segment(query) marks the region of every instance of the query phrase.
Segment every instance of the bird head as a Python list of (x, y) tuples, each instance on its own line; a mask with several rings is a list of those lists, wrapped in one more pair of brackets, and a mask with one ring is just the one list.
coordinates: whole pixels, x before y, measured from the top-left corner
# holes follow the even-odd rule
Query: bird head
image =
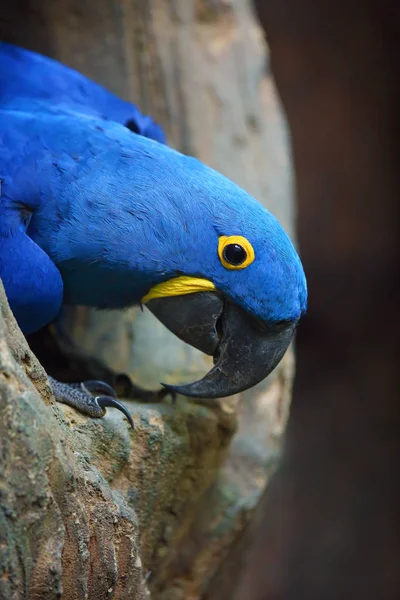
[(164, 264), (159, 254), (157, 259), (162, 265), (163, 280), (153, 285), (141, 300), (161, 322), (182, 340), (214, 358), (214, 366), (204, 378), (191, 384), (167, 387), (187, 396), (214, 398), (228, 396), (246, 390), (264, 379), (278, 364), (289, 346), (300, 318), (306, 309), (307, 289), (303, 268), (293, 244), (275, 217), (247, 193), (232, 182), (194, 159), (180, 155), (174, 167), (174, 186), (169, 193), (169, 219), (175, 224), (164, 232), (168, 261)]

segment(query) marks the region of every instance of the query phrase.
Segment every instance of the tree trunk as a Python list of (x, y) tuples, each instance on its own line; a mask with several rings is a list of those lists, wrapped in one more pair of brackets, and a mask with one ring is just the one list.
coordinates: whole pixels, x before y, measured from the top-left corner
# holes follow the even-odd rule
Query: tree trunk
[[(289, 406), (293, 373), (293, 357), (290, 351), (275, 372), (259, 386), (212, 409), (179, 399), (177, 406), (129, 404), (137, 428), (130, 438), (125, 422), (111, 411), (103, 421), (88, 420), (66, 406), (47, 408), (26, 380), (22, 388), (16, 374), (9, 382), (1, 362), (5, 419), (1, 442), (4, 448), (13, 443), (24, 450), (24, 477), (21, 482), (2, 480), (8, 502), (0, 500), (6, 525), (0, 530), (6, 546), (0, 590), (4, 598), (19, 598), (25, 593), (46, 600), (62, 590), (62, 598), (141, 598), (146, 592), (142, 577), (142, 564), (153, 598), (173, 600), (203, 597), (209, 583), (246, 524), (277, 460)], [(134, 103), (165, 126), (171, 145), (202, 160), (237, 182), (272, 210), (292, 235), (293, 229), (292, 181), (286, 129), (269, 72), (267, 50), (247, 0), (129, 0), (43, 0), (36, 0), (0, 9), (1, 38), (49, 55), (73, 67)], [(148, 313), (134, 309), (121, 313), (103, 313), (81, 308), (63, 312), (63, 323), (74, 340), (88, 355), (100, 358), (116, 371), (128, 373), (135, 381), (147, 387), (158, 386), (159, 381), (177, 382), (201, 375), (209, 366), (209, 359), (172, 336)], [(12, 359), (3, 332), (2, 361), (11, 361), (13, 372), (20, 373), (21, 358)], [(6, 453), (3, 474), (19, 465), (18, 454)], [(7, 328), (15, 325), (7, 312)], [(11, 406), (18, 407), (15, 419)]]

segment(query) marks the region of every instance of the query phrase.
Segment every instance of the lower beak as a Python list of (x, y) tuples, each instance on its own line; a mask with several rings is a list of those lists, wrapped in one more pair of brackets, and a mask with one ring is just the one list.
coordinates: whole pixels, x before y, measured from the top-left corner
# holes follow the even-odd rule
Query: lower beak
[(205, 353), (214, 356), (214, 367), (200, 380), (190, 384), (178, 386), (167, 385), (168, 388), (186, 396), (205, 398), (216, 398), (229, 396), (249, 389), (264, 379), (279, 363), (286, 351), (293, 337), (298, 322), (268, 323), (254, 317), (243, 309), (225, 299), (216, 292), (199, 292), (180, 296), (171, 296), (152, 299), (145, 304), (157, 318), (180, 339)]

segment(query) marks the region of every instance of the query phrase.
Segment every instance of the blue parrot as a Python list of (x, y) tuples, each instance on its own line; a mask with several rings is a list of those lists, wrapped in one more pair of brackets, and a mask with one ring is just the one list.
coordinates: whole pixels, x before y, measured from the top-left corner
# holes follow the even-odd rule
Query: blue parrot
[[(236, 184), (194, 158), (182, 154), (167, 146), (161, 129), (131, 105), (119, 100), (89, 80), (52, 60), (4, 44), (0, 46), (0, 175), (3, 183), (0, 201), (0, 273), (12, 311), (25, 335), (38, 330), (56, 318), (63, 304), (119, 309), (142, 303), (167, 327), (181, 339), (214, 358), (214, 367), (199, 381), (181, 386), (165, 386), (165, 390), (199, 398), (216, 398), (239, 393), (263, 380), (283, 357), (307, 305), (307, 286), (302, 264), (294, 247), (276, 218)], [(56, 399), (95, 417), (103, 416), (105, 406), (117, 406), (129, 416), (127, 409), (117, 401), (106, 385), (103, 389), (109, 395), (93, 396), (83, 388), (72, 387), (51, 379)]]

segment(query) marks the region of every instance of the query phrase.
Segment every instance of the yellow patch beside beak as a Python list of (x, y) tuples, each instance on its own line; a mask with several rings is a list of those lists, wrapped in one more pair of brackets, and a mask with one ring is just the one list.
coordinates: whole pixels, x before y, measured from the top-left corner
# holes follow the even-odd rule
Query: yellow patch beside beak
[(205, 279), (187, 276), (180, 276), (154, 286), (142, 299), (142, 303), (145, 303), (155, 298), (161, 298), (169, 296), (176, 296), (185, 295), (198, 292), (216, 291), (215, 285), (210, 281)]

